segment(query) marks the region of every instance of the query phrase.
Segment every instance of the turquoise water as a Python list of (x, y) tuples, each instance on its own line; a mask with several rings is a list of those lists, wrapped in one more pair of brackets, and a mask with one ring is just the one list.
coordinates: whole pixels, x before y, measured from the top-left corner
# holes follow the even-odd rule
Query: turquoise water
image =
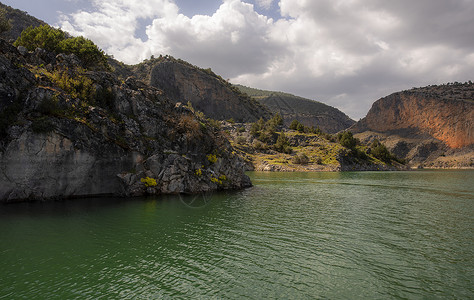
[(360, 172), (326, 173), (250, 173), (254, 187), (243, 191), (228, 193), (218, 193), (196, 197), (162, 196), (152, 198), (71, 200), (59, 202), (0, 205), (0, 299), (53, 299), (180, 298), (257, 299), (280, 298), (307, 299), (318, 298), (341, 299), (465, 299), (474, 298), (474, 171)]

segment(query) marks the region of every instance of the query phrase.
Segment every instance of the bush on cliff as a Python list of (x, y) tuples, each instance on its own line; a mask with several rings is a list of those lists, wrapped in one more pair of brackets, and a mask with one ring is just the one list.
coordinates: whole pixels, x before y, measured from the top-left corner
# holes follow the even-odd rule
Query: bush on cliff
[(289, 141), (285, 134), (282, 132), (281, 132), (277, 139), (277, 140), (274, 146), (274, 149), (279, 152), (284, 153), (290, 154), (292, 152), (292, 148), (289, 145)]
[(303, 153), (300, 153), (293, 157), (292, 161), (294, 164), (298, 164), (305, 165), (309, 163), (309, 159), (307, 155)]
[(317, 134), (319, 135), (323, 134), (319, 127), (314, 128), (316, 127), (313, 126), (309, 127), (310, 126), (306, 126), (299, 122), (298, 120), (294, 119), (291, 123), (289, 127), (289, 129), (295, 130), (300, 132), (303, 133)]
[(104, 52), (97, 47), (92, 41), (83, 37), (69, 37), (66, 33), (59, 29), (53, 28), (48, 25), (45, 25), (34, 28), (31, 26), (24, 30), (14, 44), (16, 46), (23, 46), (32, 51), (37, 48), (41, 48), (52, 52), (70, 54), (74, 54), (81, 59), (85, 66), (89, 68), (93, 68), (97, 67), (108, 68), (107, 59)]
[(376, 139), (375, 139), (370, 146), (371, 152), (372, 155), (377, 158), (387, 163), (391, 161), (392, 157), (391, 153), (388, 150), (383, 144)]
[(5, 9), (1, 8), (0, 9), (0, 33), (6, 32), (10, 30), (11, 29), (11, 25), (9, 21), (6, 17), (6, 13)]
[(280, 114), (278, 113), (266, 122), (262, 117), (256, 122), (251, 124), (250, 134), (255, 137), (259, 140), (264, 143), (270, 144), (275, 142), (275, 134), (278, 129), (278, 127), (283, 125), (283, 120)]
[(348, 131), (344, 131), (344, 132), (338, 134), (337, 138), (338, 138), (340, 144), (345, 147), (352, 150), (355, 149), (356, 145), (358, 144), (358, 140), (355, 138), (353, 136), (352, 132)]

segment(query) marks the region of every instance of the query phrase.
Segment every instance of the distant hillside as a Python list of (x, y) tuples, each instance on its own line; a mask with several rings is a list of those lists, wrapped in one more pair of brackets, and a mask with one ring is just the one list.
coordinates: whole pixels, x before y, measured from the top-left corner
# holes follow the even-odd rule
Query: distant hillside
[[(224, 120), (233, 119), (238, 122), (254, 122), (261, 118), (267, 119), (271, 117), (271, 113), (269, 109), (257, 101), (248, 96), (209, 69), (202, 69), (184, 61), (170, 56), (161, 56), (158, 58), (152, 58), (129, 68), (130, 74), (144, 82), (162, 90), (175, 102), (181, 102), (185, 104), (190, 101), (195, 109), (202, 112), (208, 117), (218, 120)], [(127, 71), (118, 65), (114, 67), (123, 75), (127, 75)]]
[(6, 18), (9, 19), (12, 26), (12, 30), (0, 34), (0, 38), (7, 40), (16, 40), (20, 35), (23, 30), (30, 26), (36, 27), (47, 24), (46, 23), (36, 18), (31, 16), (27, 13), (17, 9), (11, 7), (0, 2), (0, 8), (4, 8), (6, 12)]
[(331, 133), (335, 133), (346, 129), (355, 123), (355, 122), (342, 112), (335, 108), (319, 102), (286, 93), (262, 90), (247, 87), (240, 85), (236, 85), (242, 92), (259, 101), (270, 109), (274, 113), (280, 113), (284, 119), (285, 124), (288, 125), (295, 119), (307, 126), (313, 126), (318, 127), (325, 132)]
[[(468, 82), (429, 86), (396, 93), (383, 98), (375, 102), (365, 118), (360, 121), (351, 128), (360, 138), (368, 141), (376, 137), (385, 141), (391, 150), (401, 158), (405, 158), (414, 165), (419, 165), (437, 167), (447, 166), (472, 167), (474, 162), (474, 83)], [(463, 157), (453, 157), (461, 154)]]

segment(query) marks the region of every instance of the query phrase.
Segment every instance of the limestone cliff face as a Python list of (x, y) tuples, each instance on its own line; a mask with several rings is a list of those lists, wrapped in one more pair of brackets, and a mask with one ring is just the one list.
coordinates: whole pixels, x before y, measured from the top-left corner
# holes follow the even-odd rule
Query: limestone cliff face
[(441, 99), (421, 94), (407, 92), (394, 94), (375, 102), (366, 117), (353, 128), (357, 131), (366, 130), (371, 130), (381, 132), (398, 132), (402, 133), (404, 131), (419, 134), (428, 134), (444, 142), (451, 148), (460, 148), (474, 143), (474, 101), (470, 100), (457, 100)]
[(203, 70), (190, 65), (184, 62), (169, 58), (164, 58), (153, 64), (150, 75), (149, 82), (151, 86), (161, 89), (176, 102), (181, 102), (185, 104), (189, 101), (197, 111), (201, 111), (208, 117), (219, 120), (233, 119), (238, 122), (252, 122), (256, 121), (262, 117), (267, 120), (271, 115), (269, 110), (261, 104), (242, 93), (237, 89), (209, 70)]
[[(438, 153), (438, 156), (451, 149), (464, 149), (474, 146), (474, 84), (470, 83), (463, 84), (452, 84), (440, 86), (431, 86), (392, 94), (375, 102), (365, 118), (354, 125), (351, 129), (354, 133), (372, 132), (390, 137), (389, 139), (393, 145), (392, 150), (399, 152), (400, 156), (412, 160), (423, 155), (422, 161), (427, 159), (431, 153)], [(413, 152), (422, 145), (424, 150), (417, 154)], [(395, 136), (400, 142), (403, 138), (403, 145), (394, 141)]]
[[(78, 58), (73, 55), (53, 54), (40, 49), (22, 54), (14, 47), (0, 39), (0, 202), (11, 201), (104, 195), (133, 196), (162, 193), (192, 193), (224, 189), (235, 189), (251, 186), (250, 180), (244, 173), (244, 165), (220, 131), (184, 107), (175, 105), (161, 91), (130, 78), (122, 82), (109, 72), (84, 70)], [(141, 180), (147, 177), (156, 179), (156, 185), (148, 186)], [(62, 83), (65, 79), (76, 80), (74, 89)]]

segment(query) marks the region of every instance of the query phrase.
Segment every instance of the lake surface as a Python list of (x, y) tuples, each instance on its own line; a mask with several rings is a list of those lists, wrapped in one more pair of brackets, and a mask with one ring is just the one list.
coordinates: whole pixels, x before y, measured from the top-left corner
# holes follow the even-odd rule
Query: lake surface
[(360, 172), (326, 173), (250, 173), (254, 187), (243, 191), (194, 197), (162, 196), (151, 198), (70, 200), (61, 202), (0, 205), (0, 299), (60, 299), (173, 298), (266, 299), (270, 298), (293, 299), (327, 298), (332, 299), (416, 299), (425, 298), (474, 299), (474, 170), (460, 171)]

